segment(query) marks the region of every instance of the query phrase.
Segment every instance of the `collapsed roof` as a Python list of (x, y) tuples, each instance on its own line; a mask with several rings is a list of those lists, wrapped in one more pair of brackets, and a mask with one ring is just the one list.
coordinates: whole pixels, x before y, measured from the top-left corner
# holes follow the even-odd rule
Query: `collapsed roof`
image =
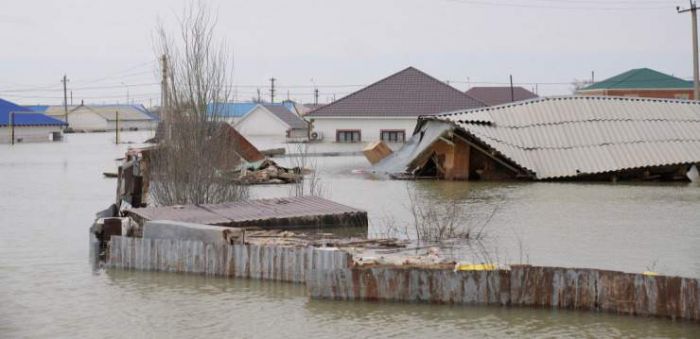
[(570, 97), (543, 98), (487, 108), (452, 112), (430, 117), (420, 118), (414, 135), (402, 149), (383, 160), (374, 167), (377, 172), (397, 173), (409, 171), (415, 160), (429, 150), (431, 145), (444, 135), (453, 131), (464, 136), (490, 156), (496, 157), (503, 165), (510, 166), (536, 180), (580, 177), (612, 172), (666, 166), (700, 164), (700, 102), (688, 101), (613, 97)]

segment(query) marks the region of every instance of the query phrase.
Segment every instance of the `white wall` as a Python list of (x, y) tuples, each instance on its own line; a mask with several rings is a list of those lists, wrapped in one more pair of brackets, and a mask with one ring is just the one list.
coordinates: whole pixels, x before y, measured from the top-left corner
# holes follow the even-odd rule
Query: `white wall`
[[(50, 132), (58, 132), (63, 129), (59, 126), (54, 127), (50, 126), (15, 126), (15, 140), (22, 139), (22, 142), (46, 142), (50, 141), (49, 136)], [(0, 143), (5, 144), (10, 143), (10, 138), (11, 130), (6, 126), (0, 128)]]
[(323, 142), (336, 142), (336, 130), (344, 130), (359, 129), (361, 132), (361, 142), (364, 143), (380, 140), (380, 130), (405, 130), (406, 139), (410, 138), (417, 122), (417, 118), (384, 118), (362, 117), (357, 118), (353, 117), (335, 118), (337, 117), (307, 117), (314, 120), (313, 127), (313, 131), (317, 131), (323, 133)]
[(87, 109), (79, 109), (69, 113), (68, 118), (68, 122), (71, 129), (78, 131), (101, 131), (108, 130), (108, 121), (104, 118), (96, 113), (91, 111)]
[(277, 136), (286, 137), (286, 131), (289, 127), (274, 115), (262, 107), (258, 106), (247, 114), (236, 123), (235, 127), (238, 132), (247, 137), (250, 136)]
[[(157, 121), (153, 120), (126, 120), (128, 121), (119, 120), (119, 126), (120, 130), (130, 130), (134, 129), (139, 130), (154, 130), (157, 126)], [(107, 126), (107, 130), (112, 131), (116, 130), (116, 121), (109, 121)]]

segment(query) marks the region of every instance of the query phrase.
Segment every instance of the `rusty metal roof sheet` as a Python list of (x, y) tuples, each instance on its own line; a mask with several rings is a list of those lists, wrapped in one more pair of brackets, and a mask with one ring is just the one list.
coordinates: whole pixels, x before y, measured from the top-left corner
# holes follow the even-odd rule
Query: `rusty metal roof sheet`
[(366, 221), (366, 212), (328, 200), (318, 197), (306, 196), (300, 197), (251, 200), (216, 204), (157, 207), (150, 207), (130, 209), (127, 213), (135, 215), (146, 220), (167, 220), (214, 225), (252, 225), (258, 221), (262, 227), (270, 220), (287, 220), (293, 224), (297, 218), (319, 217), (319, 221), (326, 216), (350, 215), (363, 214)]
[(441, 120), (453, 122), (464, 131), (488, 145), (505, 157), (535, 174), (537, 179), (560, 178), (638, 168), (700, 162), (700, 102), (696, 101), (611, 97), (570, 97), (543, 98), (487, 108), (447, 113), (436, 116)]

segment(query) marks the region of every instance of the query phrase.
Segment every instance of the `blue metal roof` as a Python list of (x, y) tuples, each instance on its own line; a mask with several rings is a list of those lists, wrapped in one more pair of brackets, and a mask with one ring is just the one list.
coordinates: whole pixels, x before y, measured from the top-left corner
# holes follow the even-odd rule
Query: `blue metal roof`
[(14, 118), (13, 124), (17, 126), (61, 126), (65, 125), (65, 122), (34, 111), (5, 100), (0, 99), (0, 126), (9, 126), (10, 113), (16, 112), (21, 114), (14, 114), (13, 120)]
[(207, 105), (207, 110), (209, 114), (215, 114), (219, 116), (225, 117), (238, 118), (243, 116), (254, 108), (258, 104), (251, 102), (239, 102), (237, 103), (211, 103)]

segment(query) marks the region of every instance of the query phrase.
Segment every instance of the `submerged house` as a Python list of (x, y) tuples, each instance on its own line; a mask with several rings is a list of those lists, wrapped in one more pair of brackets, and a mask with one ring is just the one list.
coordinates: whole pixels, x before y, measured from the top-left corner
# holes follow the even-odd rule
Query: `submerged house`
[(682, 79), (647, 68), (640, 68), (631, 70), (593, 84), (577, 91), (578, 95), (609, 96), (642, 97), (680, 99), (693, 99), (693, 82)]
[(291, 139), (305, 139), (308, 135), (308, 123), (298, 115), (282, 104), (257, 104), (255, 107), (235, 122), (234, 127), (243, 135), (247, 137), (258, 136), (277, 137)]
[(58, 140), (62, 131), (66, 124), (62, 121), (44, 114), (35, 112), (27, 108), (2, 99), (0, 99), (0, 143), (11, 143), (14, 137), (14, 142), (32, 142)]
[[(148, 110), (142, 105), (82, 105), (68, 106), (68, 113), (67, 118), (69, 126), (73, 131), (88, 132), (113, 131), (119, 126), (119, 130), (152, 130), (156, 128), (159, 120), (157, 116)], [(65, 108), (61, 105), (56, 106), (27, 106), (29, 109), (49, 115), (59, 119), (65, 119)]]
[(483, 103), (415, 68), (410, 67), (333, 102), (310, 112), (304, 116), (312, 125), (311, 139), (321, 139), (327, 142), (347, 143), (370, 142), (381, 140), (392, 143), (403, 143), (415, 127), (418, 116), (432, 115), (448, 111), (486, 106)]
[(473, 87), (464, 93), (489, 106), (493, 106), (513, 102), (537, 98), (538, 95), (522, 87), (518, 86), (512, 87), (506, 86), (504, 87), (501, 86), (497, 87)]
[(486, 108), (458, 111), (420, 118), (413, 136), (402, 149), (386, 157), (374, 166), (374, 172), (386, 173), (399, 178), (427, 177), (470, 180), (501, 180), (516, 179), (545, 180), (609, 180), (628, 179), (651, 180), (688, 180), (700, 165), (700, 102), (691, 101), (614, 97), (570, 96), (564, 97), (543, 98)]

